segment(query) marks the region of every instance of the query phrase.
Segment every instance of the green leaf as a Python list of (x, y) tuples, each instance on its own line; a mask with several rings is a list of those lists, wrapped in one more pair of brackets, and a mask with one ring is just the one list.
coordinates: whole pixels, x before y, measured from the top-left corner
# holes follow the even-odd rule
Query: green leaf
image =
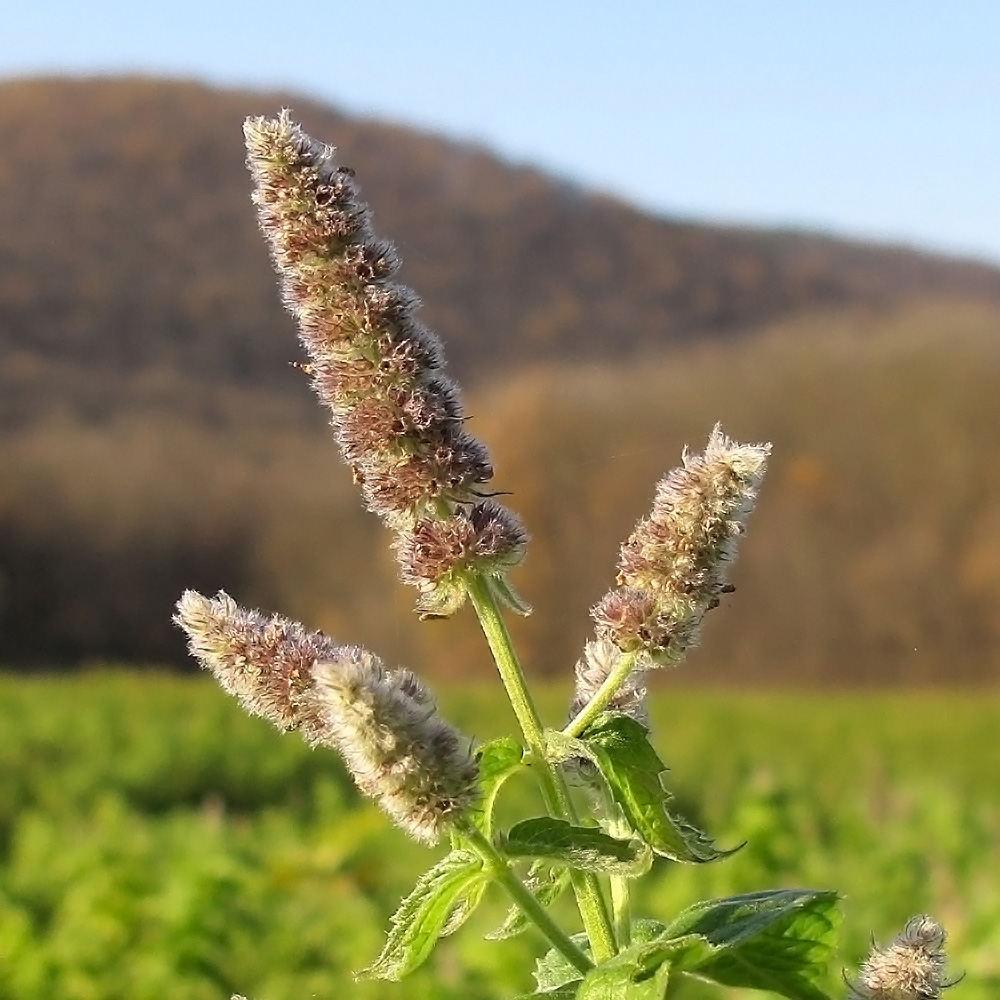
[(501, 787), (506, 780), (523, 767), (524, 749), (518, 741), (511, 737), (502, 737), (481, 745), (476, 751), (476, 757), (479, 768), (480, 801), (472, 817), (476, 825), (487, 838), (491, 837), (494, 810), (497, 796)]
[(482, 860), (471, 852), (459, 850), (450, 853), (422, 876), (409, 896), (402, 902), (391, 920), (391, 927), (381, 954), (370, 966), (356, 974), (357, 978), (376, 978), (388, 980), (399, 980), (422, 964), (430, 954), (449, 922), (449, 918), (462, 896), (470, 891), (476, 882), (486, 880)]
[(678, 970), (728, 986), (768, 990), (796, 1000), (826, 1000), (826, 995), (818, 984), (826, 978), (838, 921), (836, 892), (827, 890), (773, 890), (701, 902), (682, 912), (663, 932), (664, 938), (680, 941), (702, 940), (711, 947), (706, 951), (689, 944), (675, 955), (671, 964)]
[(671, 967), (669, 961), (670, 947), (647, 945), (631, 946), (593, 969), (586, 976), (576, 992), (576, 1000), (663, 1000)]
[(484, 878), (470, 883), (454, 904), (440, 933), (440, 937), (450, 936), (458, 930), (468, 919), (479, 905), (488, 886), (488, 880)]
[(577, 995), (577, 991), (582, 981), (576, 980), (553, 990), (537, 991), (530, 994), (521, 994), (513, 1000), (573, 1000)]
[(597, 766), (605, 780), (612, 795), (631, 827), (657, 854), (679, 862), (701, 863), (725, 857), (735, 852), (718, 850), (707, 835), (683, 819), (675, 816), (667, 809), (672, 797), (663, 786), (661, 776), (667, 769), (649, 742), (644, 726), (622, 714), (603, 713), (575, 740), (558, 731), (546, 732), (547, 748), (557, 761), (581, 756)]
[[(580, 972), (567, 959), (562, 953), (553, 948), (536, 961), (534, 975), (538, 988), (538, 992), (545, 994), (563, 987), (579, 980)], [(586, 954), (590, 957), (590, 942), (585, 932), (571, 935), (571, 940)]]
[(593, 827), (575, 826), (564, 820), (550, 817), (537, 817), (520, 822), (511, 828), (503, 838), (501, 848), (508, 857), (525, 857), (545, 859), (549, 862), (594, 872), (607, 872), (624, 875), (645, 869), (649, 850), (638, 839), (624, 840), (612, 837)]
[[(532, 893), (542, 906), (548, 906), (571, 886), (571, 876), (568, 868), (554, 867), (542, 861), (534, 861), (525, 880), (525, 887)], [(485, 935), (486, 940), (503, 940), (517, 936), (533, 926), (518, 905), (511, 905), (503, 922), (499, 927)]]

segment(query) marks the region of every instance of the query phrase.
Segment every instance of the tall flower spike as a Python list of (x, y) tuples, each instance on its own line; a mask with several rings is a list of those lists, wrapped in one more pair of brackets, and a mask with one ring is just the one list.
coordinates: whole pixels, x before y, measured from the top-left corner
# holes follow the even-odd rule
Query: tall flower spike
[(386, 671), (378, 659), (362, 650), (351, 650), (334, 661), (316, 665), (314, 703), (325, 724), (326, 740), (341, 752), (359, 788), (373, 798), (392, 819), (419, 841), (433, 843), (473, 806), (478, 796), (478, 771), (469, 743), (439, 717), (432, 695), (410, 671)]
[[(298, 321), (301, 340), (309, 355), (313, 387), (330, 411), (342, 455), (352, 469), (368, 507), (398, 533), (397, 552), (408, 552), (417, 526), (454, 517), (473, 522), (487, 515), (466, 509), (481, 502), (494, 472), (486, 448), (464, 430), (462, 408), (456, 386), (444, 375), (440, 340), (416, 319), (417, 296), (392, 280), (399, 263), (394, 247), (373, 235), (368, 208), (360, 199), (352, 174), (336, 164), (333, 149), (311, 138), (283, 111), (277, 119), (248, 118), (244, 131), (259, 220), (281, 279), (284, 301)], [(435, 614), (451, 613), (460, 602), (444, 580), (467, 554), (459, 546), (455, 563), (439, 563), (440, 576), (432, 580), (405, 567), (404, 578), (420, 587)], [(523, 530), (508, 532), (508, 543), (491, 563), (480, 556), (477, 569), (498, 581), (521, 554)]]
[(650, 516), (641, 520), (620, 550), (618, 586), (607, 594), (592, 611), (599, 638), (611, 640), (621, 651), (641, 653), (643, 661), (664, 665), (676, 662), (699, 637), (702, 619), (727, 590), (726, 575), (729, 563), (735, 558), (738, 537), (743, 533), (765, 471), (770, 444), (740, 445), (727, 438), (716, 424), (703, 455), (693, 455), (685, 450), (681, 465), (659, 482)]
[(375, 799), (393, 820), (416, 839), (434, 843), (476, 802), (478, 770), (468, 741), (441, 719), (429, 690), (407, 670), (388, 671), (376, 656), (357, 647), (343, 646), (288, 619), (243, 609), (222, 591), (213, 600), (188, 590), (178, 602), (175, 620), (188, 635), (190, 651), (246, 709), (285, 730), (298, 729), (309, 743), (339, 750), (361, 791)]
[(936, 1000), (947, 985), (944, 978), (946, 959), (944, 948), (947, 932), (927, 915), (918, 915), (909, 920), (900, 934), (885, 948), (874, 947), (862, 968), (858, 980), (849, 985), (850, 993), (861, 1000)]

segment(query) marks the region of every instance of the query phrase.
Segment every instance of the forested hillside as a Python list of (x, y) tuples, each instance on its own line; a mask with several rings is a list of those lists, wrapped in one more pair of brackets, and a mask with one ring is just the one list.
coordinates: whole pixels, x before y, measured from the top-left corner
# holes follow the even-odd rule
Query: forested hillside
[(181, 641), (168, 624), (172, 602), (183, 586), (228, 590), (241, 601), (283, 611), (418, 668), (453, 673), (486, 669), (473, 622), (418, 624), (376, 522), (363, 512), (294, 360), (299, 354), (249, 202), (240, 131), (242, 117), (290, 105), (313, 133), (336, 143), (375, 209), (379, 231), (397, 241), (404, 258), (403, 277), (426, 300), (423, 317), (444, 339), (452, 370), (466, 382), (473, 429), (493, 448), (498, 482), (536, 537), (518, 582), (539, 613), (517, 627), (533, 669), (567, 672), (588, 632), (586, 610), (611, 583), (617, 543), (648, 504), (656, 478), (677, 462), (682, 444), (701, 445), (716, 418), (736, 437), (774, 440), (774, 465), (737, 570), (738, 592), (710, 619), (693, 677), (750, 684), (990, 681), (1000, 667), (1000, 472), (995, 458), (1000, 390), (1000, 269), (809, 234), (716, 228), (644, 215), (626, 205), (443, 139), (351, 118), (290, 96), (214, 91), (194, 84), (135, 80), (17, 80), (0, 85), (0, 635), (0, 662), (38, 666), (107, 658), (183, 662)]

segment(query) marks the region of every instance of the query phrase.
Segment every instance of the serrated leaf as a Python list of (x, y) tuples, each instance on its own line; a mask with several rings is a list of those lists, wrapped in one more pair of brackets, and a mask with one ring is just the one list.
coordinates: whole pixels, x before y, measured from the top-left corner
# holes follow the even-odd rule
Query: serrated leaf
[[(580, 972), (562, 953), (553, 948), (536, 961), (534, 975), (538, 988), (538, 992), (545, 994), (563, 987), (580, 979)], [(590, 957), (590, 942), (585, 932), (571, 935), (571, 940), (586, 954)]]
[(700, 938), (711, 947), (705, 952), (691, 947), (675, 955), (672, 964), (678, 970), (728, 986), (767, 990), (797, 1000), (826, 1000), (827, 996), (818, 984), (825, 978), (832, 953), (837, 922), (837, 894), (827, 890), (773, 890), (701, 902), (682, 912), (663, 932), (664, 938), (683, 939)]
[(470, 851), (453, 851), (422, 876), (411, 893), (403, 901), (391, 919), (391, 926), (381, 954), (370, 966), (356, 974), (356, 978), (376, 978), (388, 980), (399, 980), (422, 964), (430, 954), (446, 926), (458, 900), (479, 880), (485, 880), (482, 860)]
[(476, 757), (479, 769), (479, 778), (480, 800), (473, 814), (473, 820), (478, 828), (489, 839), (492, 835), (493, 814), (498, 793), (504, 782), (511, 776), (523, 767), (524, 747), (512, 737), (502, 737), (485, 743), (476, 749)]
[(537, 817), (517, 823), (504, 835), (501, 846), (507, 857), (544, 859), (550, 862), (588, 871), (613, 873), (623, 875), (640, 870), (646, 865), (648, 848), (637, 839), (625, 840), (612, 837), (596, 828), (576, 826), (564, 820), (550, 817)]
[(461, 895), (453, 906), (440, 933), (440, 937), (446, 937), (455, 933), (469, 918), (478, 906), (482, 899), (488, 885), (487, 879), (483, 878), (471, 883)]
[(547, 748), (558, 761), (583, 756), (599, 769), (612, 795), (632, 829), (659, 855), (679, 862), (702, 863), (726, 857), (735, 851), (719, 851), (705, 833), (683, 819), (672, 814), (667, 806), (673, 797), (664, 787), (661, 776), (667, 769), (649, 742), (646, 729), (632, 718), (620, 714), (604, 713), (598, 717), (578, 739), (571, 738), (560, 732), (546, 732)]
[[(532, 865), (524, 882), (525, 886), (535, 897), (542, 906), (548, 906), (571, 886), (571, 876), (568, 868), (554, 867), (541, 861), (536, 861)], [(519, 907), (512, 904), (502, 924), (484, 936), (488, 940), (504, 940), (521, 934), (533, 926)]]

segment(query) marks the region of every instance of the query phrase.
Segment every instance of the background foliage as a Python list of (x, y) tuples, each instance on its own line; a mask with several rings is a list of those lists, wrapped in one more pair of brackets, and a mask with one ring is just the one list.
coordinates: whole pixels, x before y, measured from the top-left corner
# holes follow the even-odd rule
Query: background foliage
[[(736, 345), (694, 347), (634, 366), (567, 365), (531, 370), (468, 395), (474, 432), (490, 445), (503, 489), (535, 538), (513, 581), (538, 612), (513, 626), (530, 671), (563, 675), (575, 660), (589, 631), (587, 610), (611, 586), (618, 544), (648, 507), (656, 480), (678, 460), (684, 443), (700, 449), (717, 418), (738, 439), (774, 441), (772, 465), (734, 577), (739, 592), (710, 617), (696, 679), (712, 683), (867, 685), (988, 682), (1000, 676), (1000, 468), (995, 458), (1000, 365), (999, 314), (982, 308), (929, 305), (884, 315), (840, 314), (780, 324)], [(410, 613), (416, 595), (398, 583), (383, 531), (363, 509), (306, 385), (293, 401), (221, 387), (204, 387), (213, 420), (202, 424), (180, 413), (134, 412), (93, 424), (61, 418), (34, 423), (0, 437), (0, 600), (4, 650), (27, 661), (72, 663), (101, 654), (185, 663), (180, 635), (168, 624), (173, 603), (184, 587), (228, 591), (242, 603), (284, 613), (427, 674), (481, 677), (491, 669), (473, 621), (423, 625)]]
[[(494, 897), (463, 932), (437, 950), (430, 966), (402, 984), (351, 983), (349, 973), (376, 955), (388, 916), (428, 860), (426, 851), (408, 841), (355, 793), (336, 759), (245, 715), (206, 679), (105, 671), (66, 677), (0, 680), (0, 995), (11, 1000), (133, 1000), (139, 996), (213, 1000), (239, 990), (258, 1000), (300, 1000), (304, 996), (423, 996), (437, 1000), (494, 1000), (529, 989), (528, 970), (542, 943), (530, 937), (495, 944), (480, 939), (505, 913), (505, 901)], [(948, 927), (964, 1000), (987, 1000), (1000, 987), (1000, 891), (990, 875), (1000, 865), (1000, 811), (994, 789), (1000, 758), (994, 737), (1000, 714), (997, 698), (927, 695), (825, 697), (691, 694), (669, 687), (654, 698), (654, 729), (682, 810), (717, 834), (723, 846), (749, 842), (733, 859), (699, 868), (659, 864), (637, 901), (637, 910), (662, 919), (700, 897), (771, 887), (834, 887), (846, 893), (842, 961), (849, 968), (865, 954), (870, 930), (885, 941), (912, 912), (927, 910)], [(491, 688), (449, 686), (443, 707), (449, 718), (481, 739), (509, 731), (507, 702)], [(543, 698), (548, 718), (561, 718), (565, 693), (553, 689)], [(517, 798), (534, 792), (517, 784), (503, 794)], [(692, 985), (684, 997), (707, 996)]]

